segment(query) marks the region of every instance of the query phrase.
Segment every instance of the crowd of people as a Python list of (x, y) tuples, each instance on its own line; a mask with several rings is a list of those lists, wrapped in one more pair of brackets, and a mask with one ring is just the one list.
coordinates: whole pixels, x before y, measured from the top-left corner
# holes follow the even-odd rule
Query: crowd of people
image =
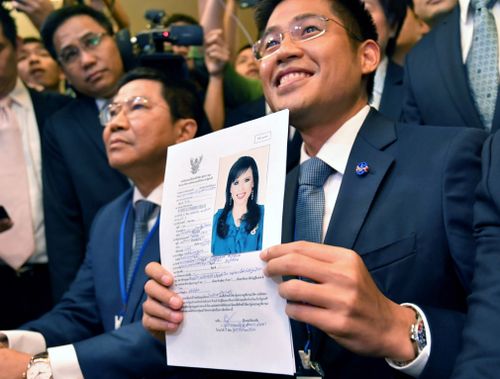
[[(500, 163), (499, 47), (500, 1), (490, 0), (259, 0), (254, 10), (258, 33), (253, 42), (236, 46), (236, 0), (199, 0), (198, 18), (176, 13), (162, 20), (164, 26), (198, 25), (204, 29), (203, 47), (164, 43), (165, 55), (181, 63), (183, 76), (172, 78), (159, 67), (130, 67), (114, 33), (131, 27), (125, 5), (118, 0), (68, 1), (55, 10), (50, 0), (13, 0), (8, 7), (26, 13), (41, 35), (20, 39), (11, 11), (0, 4), (0, 301), (0, 378), (262, 378), (287, 376), (168, 366), (165, 357), (165, 333), (182, 333), (183, 298), (171, 289), (175, 279), (169, 269), (160, 264), (159, 223), (167, 147), (283, 109), (290, 109), (282, 243), (260, 251), (265, 276), (285, 278), (278, 287), (290, 319), (296, 360), (296, 377), (351, 378), (495, 378), (500, 367), (500, 329), (495, 322), (500, 315), (500, 182), (497, 175)], [(265, 207), (258, 202), (259, 170), (253, 157), (243, 156), (230, 167), (221, 208), (214, 211), (211, 254), (220, 255), (262, 250)]]

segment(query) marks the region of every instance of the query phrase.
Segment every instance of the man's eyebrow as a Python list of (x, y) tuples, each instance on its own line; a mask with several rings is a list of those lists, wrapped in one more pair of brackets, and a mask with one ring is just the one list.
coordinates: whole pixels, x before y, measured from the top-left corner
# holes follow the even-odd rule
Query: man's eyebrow
[[(294, 22), (302, 20), (309, 17), (319, 17), (317, 16), (323, 17), (327, 17), (316, 13), (304, 13), (293, 17), (291, 23)], [(280, 27), (276, 26), (272, 26), (270, 27), (265, 29), (262, 35), (266, 34), (270, 32), (276, 31), (281, 29)]]
[[(87, 37), (90, 35), (93, 35), (103, 33), (101, 32), (93, 31), (89, 31), (84, 34), (76, 38), (76, 42), (77, 40), (78, 42)], [(73, 41), (67, 45), (63, 47), (61, 47), (61, 51), (65, 49), (66, 47), (75, 46), (75, 41)]]

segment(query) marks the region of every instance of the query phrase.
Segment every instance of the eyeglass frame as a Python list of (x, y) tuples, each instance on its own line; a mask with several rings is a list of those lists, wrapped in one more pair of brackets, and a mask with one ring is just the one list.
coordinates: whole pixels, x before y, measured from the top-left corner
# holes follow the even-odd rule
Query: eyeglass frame
[[(363, 42), (363, 39), (357, 35), (342, 23), (334, 18), (327, 17), (322, 15), (307, 14), (292, 21), (288, 26), (288, 31), (275, 31), (280, 38), (275, 41), (279, 41), (280, 46), (269, 54), (259, 57), (259, 47), (263, 42), (264, 38), (270, 32), (264, 32), (262, 37), (252, 45), (252, 51), (255, 59), (259, 61), (267, 58), (273, 55), (278, 52), (284, 39), (285, 33), (288, 33), (293, 41), (300, 42), (306, 42), (317, 38), (325, 34), (327, 30), (326, 23), (329, 21), (331, 21), (343, 28), (347, 33), (349, 37), (359, 42)], [(293, 29), (293, 25), (298, 22), (312, 17), (317, 18), (325, 22), (325, 28), (317, 34), (313, 36), (308, 37), (304, 39), (298, 39), (294, 38)]]
[[(168, 107), (161, 104), (155, 103), (148, 98), (144, 96), (133, 96), (121, 101), (117, 102), (113, 101), (102, 108), (99, 113), (99, 120), (101, 124), (104, 128), (124, 110), (124, 105), (126, 104), (125, 112), (125, 116), (130, 121), (129, 114), (134, 109), (131, 109), (134, 100), (141, 99), (145, 101), (142, 105), (148, 106), (150, 107), (145, 109), (151, 109), (156, 106), (166, 109), (170, 112), (170, 110)], [(116, 114), (112, 116), (109, 113), (112, 106), (119, 107)], [(108, 115), (105, 115), (107, 111)]]
[[(60, 53), (57, 54), (57, 60), (64, 66), (69, 66), (73, 64), (78, 61), (81, 57), (82, 50), (87, 52), (89, 51), (93, 51), (100, 46), (104, 37), (110, 35), (106, 32), (95, 33), (93, 32), (89, 32), (83, 36), (78, 39), (78, 47), (73, 44), (67, 46), (62, 49)], [(63, 56), (65, 50), (71, 48), (76, 49), (75, 53), (75, 57), (69, 60)], [(88, 41), (93, 38), (97, 40), (95, 44), (87, 44), (82, 41)]]

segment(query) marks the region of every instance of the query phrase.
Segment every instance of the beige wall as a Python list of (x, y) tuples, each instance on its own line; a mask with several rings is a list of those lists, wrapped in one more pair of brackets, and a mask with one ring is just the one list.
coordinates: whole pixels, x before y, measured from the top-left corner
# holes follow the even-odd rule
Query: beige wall
[[(174, 13), (187, 13), (197, 18), (197, 0), (121, 0), (126, 8), (131, 19), (131, 24), (132, 34), (145, 28), (147, 22), (143, 17), (145, 10), (154, 8), (166, 10), (167, 14)], [(24, 15), (14, 12), (14, 15), (17, 21), (20, 36), (24, 37), (37, 34), (36, 30), (32, 26)], [(238, 10), (238, 14), (243, 24), (248, 30), (251, 37), (255, 38), (257, 33), (253, 21), (253, 13), (250, 8), (245, 10)], [(242, 45), (246, 43), (243, 35), (240, 31), (238, 45)]]

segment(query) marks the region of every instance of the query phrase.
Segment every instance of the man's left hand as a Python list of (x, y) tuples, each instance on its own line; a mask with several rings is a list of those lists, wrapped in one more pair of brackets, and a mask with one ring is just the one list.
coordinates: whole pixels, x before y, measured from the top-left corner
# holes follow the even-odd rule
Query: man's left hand
[(311, 280), (313, 282), (297, 279), (285, 281), (279, 285), (279, 294), (288, 301), (286, 312), (290, 318), (312, 325), (321, 330), (349, 350), (358, 354), (381, 357), (386, 357), (399, 361), (407, 361), (415, 358), (415, 351), (409, 337), (410, 325), (415, 322), (415, 314), (413, 310), (396, 304), (383, 295), (377, 287), (359, 255), (354, 251), (338, 247), (301, 241), (272, 247), (261, 252), (261, 258), (268, 263), (263, 272), (268, 276), (294, 276)]

